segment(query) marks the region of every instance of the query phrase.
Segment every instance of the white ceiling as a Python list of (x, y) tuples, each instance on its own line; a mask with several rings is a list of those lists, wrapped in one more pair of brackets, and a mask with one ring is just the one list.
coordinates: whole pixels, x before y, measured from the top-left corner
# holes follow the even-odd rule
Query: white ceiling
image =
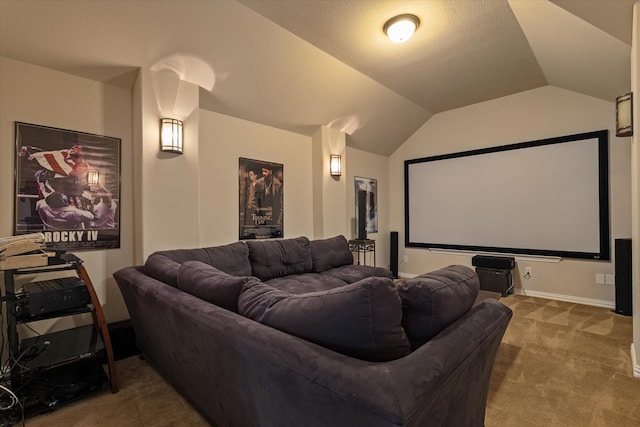
[[(550, 84), (610, 101), (630, 90), (630, 66), (633, 0), (189, 0), (52, 0), (48, 1), (0, 0), (0, 55), (97, 80), (130, 87), (139, 69), (170, 70), (185, 80), (200, 86), (202, 108), (305, 134), (311, 134), (322, 124), (346, 131), (348, 146), (388, 156), (434, 114)], [(387, 41), (381, 29), (386, 20), (400, 13), (414, 13), (422, 22), (414, 37), (402, 45)]]

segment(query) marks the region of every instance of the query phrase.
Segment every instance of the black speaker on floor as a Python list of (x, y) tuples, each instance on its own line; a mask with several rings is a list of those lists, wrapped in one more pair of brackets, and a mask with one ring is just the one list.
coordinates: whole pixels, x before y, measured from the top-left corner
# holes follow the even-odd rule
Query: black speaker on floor
[(390, 269), (394, 277), (394, 278), (398, 278), (398, 232), (392, 231), (390, 234)]
[(631, 316), (632, 312), (632, 252), (631, 239), (615, 239), (615, 312), (622, 315)]
[(358, 239), (363, 240), (367, 239), (367, 232), (366, 228), (367, 220), (367, 216), (366, 201), (367, 193), (364, 191), (358, 191), (358, 225), (357, 223), (358, 231)]
[(113, 353), (115, 361), (139, 354), (139, 350), (137, 349), (135, 335), (132, 325), (131, 320), (126, 320), (107, 324), (112, 346)]

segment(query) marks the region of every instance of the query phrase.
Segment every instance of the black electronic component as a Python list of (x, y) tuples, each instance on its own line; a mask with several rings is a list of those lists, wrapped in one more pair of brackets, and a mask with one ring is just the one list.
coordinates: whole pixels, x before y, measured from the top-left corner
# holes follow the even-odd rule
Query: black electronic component
[(477, 255), (472, 258), (472, 265), (476, 267), (511, 270), (515, 267), (515, 257), (488, 256), (484, 255)]
[(398, 265), (398, 232), (392, 231), (390, 234), (390, 269), (392, 273), (394, 278), (398, 278), (398, 272), (399, 274)]
[(367, 197), (367, 192), (360, 190), (358, 193), (358, 219), (357, 228), (358, 232), (357, 235), (359, 240), (367, 240), (367, 211), (366, 207)]
[(499, 292), (504, 297), (513, 292), (513, 279), (511, 270), (515, 267), (515, 257), (488, 256), (484, 255), (477, 255), (472, 258), (472, 265), (476, 267), (476, 271), (478, 275), (480, 284), (480, 289), (488, 291)]
[(632, 239), (615, 239), (615, 312), (622, 315), (631, 316), (632, 314)]
[(92, 301), (84, 281), (76, 277), (61, 278), (27, 283), (23, 287), (23, 297), (16, 306), (16, 314), (20, 317), (33, 317), (66, 310), (85, 307)]

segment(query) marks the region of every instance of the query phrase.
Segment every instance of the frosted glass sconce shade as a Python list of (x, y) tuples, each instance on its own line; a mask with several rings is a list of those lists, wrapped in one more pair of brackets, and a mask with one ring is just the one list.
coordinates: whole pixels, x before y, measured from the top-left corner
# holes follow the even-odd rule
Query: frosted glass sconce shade
[(633, 135), (633, 93), (628, 93), (628, 94), (621, 96), (616, 99), (616, 136), (620, 137), (631, 136)]
[(330, 155), (330, 170), (331, 176), (341, 176), (341, 156), (339, 155)]
[(167, 118), (162, 118), (160, 121), (160, 128), (161, 136), (160, 140), (161, 144), (161, 151), (182, 154), (183, 152), (183, 122), (179, 120)]

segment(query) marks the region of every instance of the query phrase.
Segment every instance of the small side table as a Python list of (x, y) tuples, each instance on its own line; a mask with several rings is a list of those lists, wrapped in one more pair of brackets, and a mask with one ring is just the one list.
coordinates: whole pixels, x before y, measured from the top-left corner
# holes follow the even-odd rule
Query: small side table
[[(371, 239), (356, 239), (352, 240), (349, 240), (349, 248), (352, 252), (357, 254), (357, 265), (367, 265), (367, 253), (373, 253), (373, 266), (376, 266), (375, 244), (375, 240)], [(361, 254), (362, 256), (362, 264), (361, 261)]]

